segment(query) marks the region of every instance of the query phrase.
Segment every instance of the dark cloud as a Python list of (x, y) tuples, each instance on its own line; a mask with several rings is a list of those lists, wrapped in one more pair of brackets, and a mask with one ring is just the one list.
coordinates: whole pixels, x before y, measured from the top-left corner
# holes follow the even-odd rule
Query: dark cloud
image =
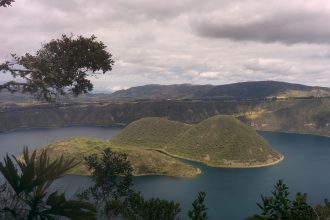
[[(10, 53), (23, 54), (27, 52), (33, 53), (44, 43), (59, 37), (63, 34), (69, 34), (89, 36), (94, 34), (105, 43), (116, 61), (113, 71), (92, 80), (96, 91), (111, 91), (122, 88), (150, 83), (167, 84), (187, 83), (204, 84), (217, 84), (256, 80), (281, 80), (300, 83), (330, 86), (330, 63), (328, 59), (330, 48), (330, 30), (328, 22), (330, 18), (330, 0), (315, 0), (311, 1), (301, 0), (214, 0), (210, 1), (186, 0), (157, 1), (153, 0), (113, 0), (109, 1), (99, 0), (19, 0), (11, 8), (0, 8), (1, 31), (0, 38), (0, 62), (10, 58)], [(274, 44), (267, 44), (270, 42), (281, 42)], [(1, 80), (8, 79), (1, 76)]]
[(276, 13), (270, 17), (266, 17), (259, 20), (240, 24), (233, 23), (218, 24), (217, 21), (207, 20), (198, 21), (193, 25), (193, 29), (201, 36), (215, 38), (221, 38), (230, 39), (236, 41), (254, 41), (267, 43), (278, 42), (287, 44), (304, 43), (330, 43), (330, 14), (295, 12), (292, 13)]

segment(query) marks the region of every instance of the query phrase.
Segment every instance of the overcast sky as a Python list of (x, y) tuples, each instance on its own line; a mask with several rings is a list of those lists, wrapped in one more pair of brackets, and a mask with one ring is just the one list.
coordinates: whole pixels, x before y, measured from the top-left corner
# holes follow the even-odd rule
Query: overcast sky
[[(222, 84), (236, 82), (259, 80), (275, 80), (330, 87), (330, 0), (210, 0), (206, 1), (198, 0), (92, 0), (16, 0), (12, 7), (0, 9), (0, 62), (10, 58), (10, 53), (23, 54), (27, 52), (33, 53), (44, 43), (63, 34), (90, 36), (94, 34), (107, 45), (116, 62), (112, 71), (93, 80), (96, 92), (112, 91), (137, 85), (152, 84), (176, 84), (181, 83), (204, 84)], [(7, 78), (2, 74), (2, 80)]]

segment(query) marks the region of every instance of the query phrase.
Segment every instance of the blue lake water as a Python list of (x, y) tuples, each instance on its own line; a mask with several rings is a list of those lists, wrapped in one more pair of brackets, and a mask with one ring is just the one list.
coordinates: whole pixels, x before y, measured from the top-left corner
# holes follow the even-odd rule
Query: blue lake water
[[(147, 197), (157, 197), (174, 200), (181, 203), (182, 209), (180, 219), (184, 219), (192, 201), (196, 196), (198, 191), (205, 191), (207, 195), (206, 202), (208, 208), (209, 220), (239, 220), (259, 212), (256, 203), (260, 201), (260, 194), (270, 194), (276, 181), (281, 178), (289, 185), (293, 197), (296, 192), (307, 192), (309, 203), (314, 204), (322, 203), (325, 198), (330, 198), (330, 173), (328, 169), (330, 165), (330, 138), (318, 136), (280, 133), (272, 132), (260, 132), (271, 144), (275, 148), (285, 156), (285, 160), (276, 165), (268, 167), (247, 169), (233, 169), (211, 168), (199, 163), (190, 162), (201, 168), (203, 173), (195, 178), (190, 179), (156, 176), (135, 177), (134, 182), (134, 187)], [(3, 158), (6, 153), (17, 154), (21, 152), (24, 145), (34, 148), (56, 141), (76, 136), (83, 136), (109, 139), (123, 128), (117, 127), (67, 127), (65, 128), (39, 129), (24, 130), (5, 133), (0, 133), (0, 158)], [(88, 186), (90, 182), (89, 177), (73, 176), (66, 176), (55, 183), (55, 187), (66, 191), (67, 195), (71, 196), (79, 188)]]

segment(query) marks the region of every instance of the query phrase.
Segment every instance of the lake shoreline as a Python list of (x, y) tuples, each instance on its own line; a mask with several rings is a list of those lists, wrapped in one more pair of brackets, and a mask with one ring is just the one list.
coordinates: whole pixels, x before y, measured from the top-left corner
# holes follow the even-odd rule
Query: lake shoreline
[(101, 125), (90, 125), (76, 124), (61, 126), (53, 126), (35, 127), (22, 127), (6, 130), (2, 130), (0, 131), (0, 135), (3, 134), (14, 132), (27, 131), (31, 130), (46, 129), (59, 129), (63, 128), (80, 127), (89, 127), (106, 128), (122, 128), (126, 126), (126, 124), (125, 124), (117, 123), (119, 124), (107, 125), (109, 126)]
[[(80, 127), (90, 127), (109, 128), (113, 128), (120, 127), (122, 128), (126, 126), (128, 124), (122, 123), (115, 123), (117, 124), (107, 125), (89, 125), (79, 124), (75, 124), (60, 126), (47, 126), (41, 127), (20, 127), (12, 129), (5, 130), (1, 130), (0, 133), (0, 135), (12, 132), (27, 131), (37, 129), (52, 129), (61, 128)], [(268, 130), (254, 129), (258, 132), (272, 132), (288, 134), (308, 135), (315, 136), (325, 137), (330, 138), (330, 134), (310, 133), (304, 132), (282, 131), (272, 130)]]
[(258, 164), (250, 165), (216, 165), (208, 164), (204, 161), (193, 159), (169, 153), (163, 150), (159, 149), (146, 148), (146, 150), (153, 150), (159, 152), (177, 159), (181, 159), (193, 162), (197, 162), (212, 168), (217, 168), (240, 169), (240, 168), (245, 169), (254, 168), (258, 168), (276, 165), (277, 164), (283, 161), (285, 157), (282, 155), (280, 155), (280, 157), (278, 160), (267, 163)]
[(271, 132), (275, 133), (274, 132), (278, 133), (289, 134), (304, 135), (317, 136), (321, 137), (325, 137), (330, 138), (330, 135), (326, 134), (317, 134), (313, 133), (299, 132), (284, 131), (280, 131), (264, 130), (256, 129), (257, 132)]
[[(181, 178), (186, 179), (192, 179), (196, 177), (201, 174), (202, 174), (202, 170), (200, 168), (196, 168), (197, 172), (196, 171), (196, 175), (192, 176), (176, 176), (164, 174), (151, 173), (149, 174), (145, 173), (137, 174), (133, 174), (133, 177), (149, 177), (147, 176), (154, 177), (158, 176), (163, 177)], [(90, 177), (93, 175), (87, 174), (82, 174), (70, 173), (70, 172), (64, 175), (65, 176), (71, 176)]]
[[(314, 137), (309, 135), (305, 136), (275, 132), (266, 131), (259, 133), (273, 146), (276, 151), (281, 152), (285, 157), (283, 162), (273, 166), (253, 169), (212, 168), (199, 162), (187, 161), (185, 162), (202, 169), (202, 174), (194, 178), (183, 178), (155, 175), (135, 176), (133, 180), (134, 182), (134, 189), (141, 192), (146, 198), (156, 197), (175, 201), (181, 204), (182, 212), (182, 216), (186, 216), (186, 214), (191, 208), (191, 203), (199, 191), (205, 191), (207, 194), (206, 204), (210, 219), (243, 219), (260, 211), (255, 202), (260, 202), (260, 194), (269, 195), (274, 185), (278, 179), (284, 179), (285, 183), (289, 185), (291, 193), (302, 192), (308, 193), (308, 200), (313, 206), (323, 202), (323, 200), (330, 197), (328, 187), (330, 179), (326, 168), (330, 166), (330, 162), (329, 158), (330, 152), (330, 139)], [(0, 141), (4, 147), (2, 150), (2, 155), (9, 154), (21, 153), (22, 142), (31, 146), (41, 146), (45, 145), (56, 136), (60, 139), (65, 139), (72, 134), (84, 134), (88, 131), (91, 136), (100, 135), (101, 130), (97, 128), (93, 129), (77, 127), (70, 129), (60, 129), (53, 132), (42, 132), (42, 130), (34, 130), (34, 132), (19, 132), (10, 134), (2, 134)], [(54, 187), (65, 192), (68, 198), (75, 195), (78, 190), (85, 187), (92, 186), (91, 177), (76, 175), (66, 175), (54, 183)], [(118, 129), (104, 129), (102, 135), (104, 139), (108, 139), (113, 135), (118, 134)], [(323, 171), (326, 175), (319, 175)]]

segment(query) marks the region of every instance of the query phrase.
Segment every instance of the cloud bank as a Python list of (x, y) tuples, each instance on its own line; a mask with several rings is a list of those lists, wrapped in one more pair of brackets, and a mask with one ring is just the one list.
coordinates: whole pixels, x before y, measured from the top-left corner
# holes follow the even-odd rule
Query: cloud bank
[(97, 0), (93, 1), (83, 0), (18, 0), (9, 8), (0, 8), (0, 61), (8, 59), (11, 53), (23, 54), (27, 52), (32, 53), (40, 48), (41, 44), (65, 34), (71, 34), (89, 36), (94, 34), (108, 46), (108, 50), (113, 54), (116, 62), (112, 72), (92, 79), (95, 84), (95, 91), (99, 92), (112, 91), (133, 86), (151, 83), (167, 84), (182, 83), (207, 84), (219, 84), (255, 80), (278, 80), (313, 85), (330, 86), (330, 22), (330, 2), (326, 0), (268, 0), (214, 0), (210, 1), (182, 0), (159, 1), (149, 0), (117, 0), (107, 1)]

